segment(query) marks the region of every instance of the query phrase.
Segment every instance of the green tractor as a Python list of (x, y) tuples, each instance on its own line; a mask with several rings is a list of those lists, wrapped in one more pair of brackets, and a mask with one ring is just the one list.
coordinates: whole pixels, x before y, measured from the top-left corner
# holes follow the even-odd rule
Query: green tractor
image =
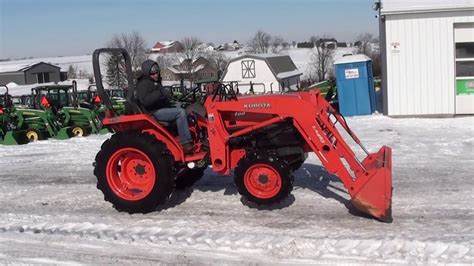
[(57, 137), (58, 130), (54, 120), (47, 112), (33, 109), (23, 106), (23, 108), (16, 108), (13, 103), (13, 97), (8, 92), (8, 87), (4, 86), (0, 86), (7, 90), (0, 98), (0, 104), (1, 108), (0, 117), (0, 143), (7, 145), (26, 144), (26, 143), (42, 139), (48, 136)]
[(9, 130), (10, 124), (9, 126), (10, 120), (9, 121), (10, 116), (9, 114), (12, 103), (10, 95), (8, 93), (8, 87), (1, 84), (1, 88), (7, 90), (2, 94), (0, 94), (0, 144), (3, 144), (5, 141), (6, 135)]
[(85, 136), (92, 133), (97, 134), (109, 133), (108, 129), (102, 127), (102, 123), (99, 117), (99, 111), (92, 105), (84, 102), (80, 103), (77, 90), (77, 84), (74, 80), (71, 85), (55, 85), (41, 86), (33, 88), (32, 92), (35, 98), (34, 102), (37, 109), (41, 108), (45, 111), (53, 114), (56, 116), (56, 120), (61, 126), (61, 131), (65, 131), (72, 136)]

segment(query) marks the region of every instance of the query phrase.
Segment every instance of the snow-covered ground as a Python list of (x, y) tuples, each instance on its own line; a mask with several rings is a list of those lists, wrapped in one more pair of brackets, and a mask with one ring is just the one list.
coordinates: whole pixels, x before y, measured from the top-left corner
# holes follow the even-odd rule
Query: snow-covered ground
[(337, 177), (327, 174), (313, 154), (295, 174), (295, 187), (291, 197), (280, 205), (270, 209), (256, 209), (243, 204), (232, 182), (232, 177), (218, 176), (209, 169), (202, 180), (189, 190), (177, 191), (166, 205), (153, 213), (131, 215), (115, 211), (95, 187), (92, 164), (101, 144), (110, 135), (71, 139), (66, 141), (48, 140), (21, 146), (0, 146), (0, 264), (63, 264), (76, 263), (99, 264), (156, 264), (160, 263), (205, 264), (331, 264), (339, 263), (364, 264), (380, 263), (407, 264), (474, 264), (474, 258), (474, 193), (474, 117), (439, 119), (393, 119), (378, 115), (363, 117), (349, 118), (348, 122), (369, 150), (376, 151), (382, 144), (393, 147), (393, 223), (388, 224), (352, 214), (348, 196)]

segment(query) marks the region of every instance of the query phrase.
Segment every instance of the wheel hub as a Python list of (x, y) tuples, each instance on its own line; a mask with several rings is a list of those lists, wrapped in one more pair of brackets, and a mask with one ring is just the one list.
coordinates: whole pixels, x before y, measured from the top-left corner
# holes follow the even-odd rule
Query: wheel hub
[(142, 175), (146, 174), (145, 167), (144, 165), (139, 164), (135, 167), (135, 171), (137, 175)]
[(248, 191), (254, 196), (258, 198), (265, 199), (271, 198), (278, 194), (282, 187), (281, 177), (278, 171), (270, 165), (266, 164), (256, 164), (248, 168), (244, 177), (244, 183)]
[(268, 176), (266, 175), (260, 175), (259, 178), (258, 177), (260, 183), (265, 184), (268, 182)]

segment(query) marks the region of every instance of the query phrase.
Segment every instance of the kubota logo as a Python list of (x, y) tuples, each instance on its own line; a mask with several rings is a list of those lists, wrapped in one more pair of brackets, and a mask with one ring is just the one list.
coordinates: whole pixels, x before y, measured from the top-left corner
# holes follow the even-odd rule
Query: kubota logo
[(245, 104), (242, 106), (246, 109), (254, 109), (267, 108), (271, 108), (271, 104), (269, 103), (252, 103), (250, 104)]

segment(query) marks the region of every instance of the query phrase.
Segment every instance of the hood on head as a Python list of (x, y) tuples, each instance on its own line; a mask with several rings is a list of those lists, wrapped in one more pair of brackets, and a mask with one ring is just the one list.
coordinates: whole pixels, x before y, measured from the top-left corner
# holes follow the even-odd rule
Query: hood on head
[(143, 62), (141, 68), (141, 73), (142, 77), (149, 77), (150, 72), (153, 65), (158, 65), (155, 61), (148, 59)]

